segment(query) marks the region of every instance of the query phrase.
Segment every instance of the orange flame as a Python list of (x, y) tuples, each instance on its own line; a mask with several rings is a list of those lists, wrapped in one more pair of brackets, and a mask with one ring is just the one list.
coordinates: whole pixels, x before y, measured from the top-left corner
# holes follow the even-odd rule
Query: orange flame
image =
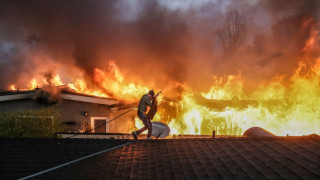
[[(215, 83), (207, 92), (199, 92), (201, 101), (206, 101), (210, 104), (204, 104), (200, 102), (193, 90), (185, 86), (185, 90), (180, 100), (176, 101), (171, 101), (165, 100), (163, 96), (159, 96), (159, 109), (153, 121), (161, 121), (167, 123), (171, 129), (171, 134), (211, 134), (214, 129), (217, 135), (240, 135), (247, 129), (253, 126), (260, 126), (278, 135), (302, 135), (320, 132), (320, 75), (320, 57), (309, 71), (310, 72), (308, 76), (301, 75), (301, 71), (306, 68), (305, 64), (300, 62), (295, 74), (291, 77), (290, 85), (284, 85), (283, 80), (285, 76), (280, 76), (276, 77), (268, 85), (263, 85), (250, 95), (246, 95), (243, 91), (243, 80), (240, 73), (237, 75), (230, 75), (226, 78), (214, 77)], [(109, 62), (110, 68), (108, 72), (97, 68), (95, 70), (94, 79), (100, 88), (90, 89), (84, 79), (78, 79), (73, 83), (67, 83), (68, 87), (78, 92), (103, 97), (111, 97), (106, 92), (116, 93), (116, 97), (138, 101), (141, 95), (147, 92), (148, 88), (141, 85), (137, 85), (132, 82), (126, 82), (126, 80), (114, 62)], [(52, 85), (64, 85), (58, 74), (52, 80)], [(34, 77), (28, 85), (29, 89), (33, 89), (40, 85)], [(135, 116), (135, 124), (137, 129), (143, 127), (142, 122)], [(169, 108), (174, 109), (174, 113), (168, 111)], [(13, 84), (10, 89), (16, 89)], [(44, 86), (48, 82), (43, 82)]]
[[(294, 74), (290, 78), (287, 74), (275, 76), (268, 84), (257, 85), (257, 90), (250, 94), (246, 94), (243, 89), (244, 84), (241, 72), (236, 75), (229, 75), (226, 77), (221, 77), (213, 76), (214, 82), (210, 88), (206, 91), (200, 92), (196, 92), (185, 85), (178, 84), (184, 87), (184, 91), (180, 95), (180, 99), (171, 100), (163, 96), (159, 96), (159, 109), (153, 121), (161, 121), (167, 123), (171, 129), (171, 134), (211, 134), (214, 129), (217, 135), (240, 135), (249, 128), (255, 126), (259, 126), (277, 135), (304, 135), (314, 133), (320, 134), (320, 57), (307, 56), (311, 52), (319, 48), (319, 32), (313, 28), (301, 51), (305, 54), (298, 63)], [(107, 70), (96, 68), (94, 69), (93, 82), (86, 81), (84, 77), (79, 77), (73, 82), (63, 83), (58, 74), (49, 82), (45, 79), (40, 83), (39, 79), (33, 78), (27, 86), (30, 89), (50, 84), (57, 86), (67, 84), (67, 86), (77, 92), (103, 97), (114, 97), (138, 102), (139, 98), (144, 94), (148, 92), (148, 87), (128, 80), (118, 67), (114, 61), (109, 61)], [(136, 128), (140, 128), (144, 125), (136, 116), (134, 119)], [(302, 30), (304, 30), (313, 22), (308, 18)], [(289, 77), (289, 82), (285, 84), (283, 80)], [(170, 88), (160, 90), (167, 91), (170, 95)], [(13, 90), (16, 89), (14, 85), (9, 87)]]
[(16, 90), (16, 88), (14, 84), (12, 85), (11, 85), (9, 89), (12, 90)]
[(29, 90), (32, 90), (40, 86), (38, 85), (40, 84), (38, 84), (36, 79), (34, 77), (27, 86)]
[(52, 84), (55, 86), (58, 86), (65, 85), (61, 82), (60, 77), (58, 74), (55, 76), (54, 77), (52, 80)]

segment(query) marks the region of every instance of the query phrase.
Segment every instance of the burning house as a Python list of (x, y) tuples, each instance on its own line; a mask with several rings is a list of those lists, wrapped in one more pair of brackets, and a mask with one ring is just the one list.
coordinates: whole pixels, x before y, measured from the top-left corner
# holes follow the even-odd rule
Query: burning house
[[(53, 106), (57, 108), (67, 132), (126, 133), (127, 138), (87, 138), (102, 135), (91, 133), (78, 133), (70, 138), (0, 138), (0, 179), (189, 179), (320, 179), (320, 69), (320, 0), (123, 0), (53, 0), (49, 1), (35, 0), (0, 0), (0, 89), (6, 89), (0, 92), (0, 112), (12, 112)], [(141, 96), (151, 90), (163, 92), (158, 98), (158, 110), (153, 120), (170, 126), (170, 135), (178, 135), (169, 138), (152, 140), (141, 138), (134, 142), (129, 133), (144, 126), (134, 110), (109, 123), (105, 123), (116, 118), (137, 105)]]
[[(8, 91), (0, 93), (0, 113), (5, 112), (11, 112), (31, 110), (38, 110), (45, 107), (56, 106), (59, 112), (62, 122), (65, 126), (65, 132), (86, 132), (105, 133), (110, 132), (109, 123), (105, 123), (113, 116), (111, 114), (120, 109), (121, 111), (121, 102), (115, 99), (92, 96), (86, 94), (82, 94), (66, 89), (59, 87), (51, 87), (50, 90), (38, 88), (34, 90), (24, 91)], [(114, 132), (115, 127), (112, 128)]]
[[(203, 135), (210, 134), (214, 131), (219, 135), (241, 135), (248, 129), (255, 126), (262, 127), (277, 135), (299, 135), (318, 134), (320, 130), (320, 84), (320, 65), (319, 2), (314, 0), (294, 0), (286, 3), (275, 1), (244, 1), (236, 3), (232, 0), (222, 1), (196, 1), (184, 4), (167, 1), (97, 1), (93, 2), (85, 0), (67, 2), (59, 0), (48, 3), (42, 3), (37, 0), (25, 1), (0, 1), (0, 88), (13, 91), (13, 95), (3, 94), (1, 98), (32, 96), (27, 100), (3, 100), (1, 107), (3, 111), (25, 108), (22, 104), (16, 107), (15, 103), (25, 103), (33, 107), (40, 107), (39, 100), (32, 99), (36, 87), (65, 86), (74, 92), (61, 92), (62, 116), (70, 131), (77, 131), (83, 122), (93, 123), (92, 117), (107, 118), (113, 117), (112, 108), (118, 109), (116, 101), (123, 99), (130, 102), (138, 102), (140, 97), (151, 89), (164, 92), (159, 98), (159, 108), (154, 120), (163, 122), (169, 126), (173, 134), (184, 134)], [(117, 121), (122, 127), (116, 131), (126, 133), (143, 126), (133, 111), (127, 121)]]

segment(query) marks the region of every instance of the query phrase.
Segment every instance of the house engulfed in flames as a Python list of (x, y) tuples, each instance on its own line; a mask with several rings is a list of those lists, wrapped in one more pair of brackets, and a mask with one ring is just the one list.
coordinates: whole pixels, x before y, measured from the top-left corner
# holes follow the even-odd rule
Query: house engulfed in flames
[[(121, 113), (121, 108), (129, 108), (119, 100), (112, 98), (99, 97), (75, 92), (68, 88), (59, 86), (54, 86), (41, 89), (36, 87), (34, 90), (27, 90), (19, 91), (19, 89), (12, 91), (6, 91), (0, 92), (0, 112), (10, 112), (32, 110), (37, 110), (44, 107), (49, 107), (55, 105), (59, 111), (60, 116), (66, 132), (83, 132), (106, 133), (119, 130), (113, 123), (106, 123), (111, 117), (115, 116), (119, 112)], [(133, 121), (131, 126), (135, 126)], [(121, 130), (119, 131), (130, 131), (128, 130)], [(129, 128), (129, 126), (121, 128)]]
[[(230, 75), (225, 78), (216, 78), (216, 83), (212, 85), (209, 91), (196, 91), (184, 84), (172, 83), (162, 89), (163, 95), (158, 97), (159, 107), (154, 120), (166, 123), (170, 128), (172, 134), (183, 134), (208, 135), (215, 131), (217, 135), (241, 135), (248, 129), (257, 125), (279, 136), (319, 134), (320, 130), (319, 90), (320, 58), (317, 58), (311, 68), (307, 68), (302, 61), (286, 85), (281, 77), (275, 78), (268, 83), (262, 85), (249, 96), (244, 93), (243, 86), (243, 80), (241, 75)], [(0, 112), (40, 108), (43, 104), (36, 104), (41, 100), (45, 100), (47, 106), (60, 101), (61, 116), (67, 127), (66, 131), (80, 131), (83, 124), (89, 124), (93, 130), (97, 124), (103, 124), (107, 119), (112, 119), (121, 114), (129, 108), (135, 107), (140, 97), (149, 90), (146, 86), (126, 80), (114, 62), (108, 62), (112, 69), (107, 73), (97, 68), (94, 72), (95, 83), (99, 85), (99, 90), (87, 88), (86, 82), (82, 79), (77, 80), (73, 83), (62, 83), (58, 74), (51, 79), (51, 83), (37, 83), (36, 79), (31, 80), (27, 91), (20, 91), (12, 84), (11, 90), (0, 94)], [(99, 130), (94, 132), (127, 133), (143, 126), (142, 122), (137, 118), (136, 111), (131, 112), (103, 127), (105, 130)], [(127, 101), (118, 101), (125, 98)], [(43, 88), (38, 90), (37, 86)]]

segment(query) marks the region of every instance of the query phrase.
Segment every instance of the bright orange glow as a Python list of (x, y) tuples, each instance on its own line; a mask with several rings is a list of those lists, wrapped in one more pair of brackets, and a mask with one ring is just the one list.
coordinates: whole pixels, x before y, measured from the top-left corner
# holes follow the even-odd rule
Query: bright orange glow
[(58, 74), (55, 76), (54, 77), (52, 80), (52, 84), (55, 86), (65, 85), (61, 82), (59, 75)]
[(225, 79), (221, 77), (218, 77), (214, 76), (213, 78), (215, 82), (213, 86), (210, 88), (209, 92), (203, 92), (202, 95), (207, 98), (210, 99), (232, 99), (234, 95), (241, 96), (241, 97), (244, 96), (242, 90), (243, 82), (242, 84), (241, 77), (241, 73), (237, 74), (239, 75), (230, 75)]
[(140, 85), (137, 85), (131, 82), (127, 82), (125, 81), (123, 76), (120, 72), (119, 69), (113, 61), (109, 61), (109, 67), (108, 71), (104, 71), (98, 68), (95, 69), (95, 72), (94, 79), (102, 88), (107, 90), (112, 93), (114, 97), (123, 98), (127, 99), (128, 100), (136, 100), (143, 94), (148, 91), (148, 88), (144, 87)]
[[(168, 124), (171, 129), (171, 134), (211, 134), (215, 130), (217, 135), (242, 135), (244, 131), (254, 126), (259, 126), (277, 135), (306, 135), (314, 133), (320, 134), (320, 57), (313, 54), (312, 57), (309, 53), (319, 48), (319, 32), (314, 28), (311, 32), (304, 45), (301, 49), (302, 55), (299, 60), (295, 69), (292, 69), (293, 75), (284, 74), (276, 75), (263, 84), (258, 84), (256, 89), (250, 94), (246, 93), (244, 89), (244, 80), (241, 72), (223, 77), (213, 76), (213, 83), (210, 88), (201, 92), (196, 92), (185, 84), (179, 84), (175, 82), (169, 82), (167, 87), (161, 87), (167, 89), (157, 89), (166, 92), (158, 97), (159, 106), (158, 111), (153, 121), (160, 121)], [(96, 67), (93, 72), (93, 78), (88, 79), (81, 74), (71, 82), (62, 82), (58, 74), (50, 80), (44, 79), (44, 80), (33, 78), (27, 86), (29, 90), (48, 85), (60, 86), (65, 84), (72, 90), (81, 93), (102, 97), (116, 98), (133, 102), (138, 102), (141, 96), (146, 93), (151, 88), (143, 84), (131, 81), (121, 70), (114, 61), (109, 61), (106, 69)], [(172, 95), (171, 90), (178, 86), (184, 90), (178, 94), (179, 98), (167, 98), (166, 96)], [(132, 129), (142, 128), (143, 124), (138, 117), (134, 117), (135, 125)], [(303, 32), (312, 21), (308, 19), (302, 29)], [(11, 85), (9, 89), (16, 90), (15, 85)]]
[(78, 79), (73, 83), (68, 83), (68, 87), (73, 90), (74, 90), (79, 93), (87, 94), (101, 97), (109, 97), (104, 93), (100, 91), (102, 90), (94, 90), (90, 89), (87, 87), (87, 83), (82, 79)]
[(305, 20), (303, 25), (302, 27), (302, 31), (305, 31), (306, 27), (311, 26), (312, 29), (309, 37), (306, 41), (305, 44), (304, 48), (301, 50), (306, 53), (310, 53), (310, 50), (311, 52), (314, 48), (318, 48), (317, 47), (316, 43), (319, 42), (320, 38), (319, 40), (319, 31), (313, 26), (311, 25), (314, 24), (314, 20), (312, 18), (308, 18), (310, 19)]
[(14, 84), (12, 85), (11, 85), (9, 89), (12, 90), (16, 90), (16, 88)]
[(68, 87), (73, 90), (77, 92), (82, 93), (89, 94), (102, 97), (108, 97), (119, 98), (128, 100), (132, 101), (136, 101), (141, 95), (148, 91), (148, 88), (141, 85), (137, 85), (134, 83), (125, 81), (123, 76), (116, 64), (111, 60), (108, 64), (108, 70), (103, 70), (95, 67), (94, 74), (94, 81), (96, 88), (88, 88), (87, 82), (83, 79), (76, 79), (74, 83), (68, 83)]
[[(253, 93), (249, 96), (243, 92), (243, 80), (240, 73), (237, 75), (230, 75), (226, 78), (214, 77), (215, 82), (207, 92), (200, 92), (200, 101), (193, 90), (185, 86), (180, 100), (175, 102), (165, 100), (161, 94), (158, 98), (159, 104), (159, 108), (154, 120), (165, 122), (171, 129), (171, 134), (211, 134), (214, 129), (217, 135), (240, 135), (247, 129), (254, 126), (260, 126), (277, 135), (304, 135), (320, 132), (320, 58), (318, 58), (308, 74), (301, 75), (302, 71), (308, 67), (302, 61), (291, 78), (289, 86), (282, 83), (285, 76), (277, 76), (268, 84), (260, 87)], [(77, 92), (103, 97), (113, 97), (126, 99), (138, 102), (141, 95), (148, 92), (148, 88), (141, 85), (137, 85), (132, 82), (126, 82), (125, 78), (114, 62), (109, 62), (110, 68), (107, 72), (96, 67), (94, 77), (95, 82), (100, 87), (95, 89), (89, 88), (87, 82), (83, 79), (77, 79), (72, 83), (66, 83), (69, 88)], [(56, 86), (65, 84), (60, 79), (58, 74), (51, 81), (52, 84)], [(40, 85), (35, 78), (28, 85), (29, 89), (33, 89)], [(143, 127), (142, 122), (135, 116), (135, 124), (137, 129)], [(174, 109), (174, 112), (168, 112), (169, 108)], [(10, 88), (15, 89), (14, 84)], [(204, 100), (207, 104), (200, 102)]]
[(40, 84), (38, 84), (36, 79), (34, 77), (27, 86), (29, 90), (32, 90), (40, 86), (38, 85)]

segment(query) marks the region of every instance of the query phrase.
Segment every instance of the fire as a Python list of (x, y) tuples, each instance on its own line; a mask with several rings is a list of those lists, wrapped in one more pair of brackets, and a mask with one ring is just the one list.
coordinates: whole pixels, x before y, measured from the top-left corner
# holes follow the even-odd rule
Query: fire
[[(303, 48), (301, 48), (302, 56), (292, 76), (286, 74), (278, 75), (266, 83), (258, 84), (256, 90), (249, 94), (244, 91), (244, 79), (241, 72), (222, 77), (213, 76), (214, 83), (207, 91), (197, 92), (192, 89), (185, 84), (176, 84), (172, 83), (163, 89), (158, 89), (167, 92), (158, 97), (159, 107), (158, 112), (153, 121), (161, 121), (167, 124), (171, 130), (171, 134), (211, 134), (215, 130), (217, 135), (240, 135), (249, 128), (255, 126), (259, 126), (277, 135), (305, 135), (315, 133), (320, 134), (320, 57), (310, 55), (319, 48), (319, 31), (315, 28), (311, 28), (310, 33), (305, 43)], [(77, 92), (96, 96), (118, 98), (138, 102), (140, 97), (147, 92), (150, 88), (143, 84), (131, 81), (119, 68), (114, 61), (109, 61), (106, 69), (96, 67), (93, 72), (93, 77), (90, 81), (81, 75), (70, 82), (63, 82), (58, 74), (50, 78), (33, 78), (27, 86), (30, 89), (50, 85), (59, 86), (64, 85)], [(166, 97), (171, 91), (172, 86), (180, 86), (184, 91), (179, 93), (179, 98), (175, 98), (171, 99)], [(308, 18), (300, 31), (304, 31), (314, 22)], [(136, 129), (144, 126), (137, 116), (134, 118)], [(15, 90), (16, 86), (12, 84), (9, 89)], [(286, 83), (285, 79), (290, 79)]]
[[(225, 79), (214, 77), (216, 83), (212, 86), (208, 92), (202, 92), (200, 99), (195, 95), (191, 89), (186, 89), (182, 96), (182, 98), (177, 104), (170, 102), (168, 106), (175, 105), (176, 115), (165, 121), (171, 129), (171, 134), (211, 134), (213, 130), (219, 135), (242, 135), (244, 131), (254, 126), (259, 126), (269, 130), (273, 133), (280, 136), (293, 135), (306, 135), (314, 133), (319, 134), (320, 128), (320, 57), (316, 59), (315, 64), (309, 69), (305, 63), (300, 62), (294, 74), (290, 79), (289, 85), (284, 83), (285, 76), (277, 76), (271, 82), (263, 85), (250, 95), (246, 96), (243, 92), (241, 75), (229, 76)], [(154, 120), (163, 122), (167, 114), (164, 109), (160, 109)], [(143, 127), (143, 123), (136, 117), (136, 126), (139, 128)], [(206, 104), (200, 101), (208, 102)]]
[[(243, 90), (243, 81), (241, 73), (237, 75), (230, 75), (224, 78), (214, 76), (214, 83), (210, 89), (206, 92), (195, 92), (187, 86), (183, 85), (184, 91), (181, 95), (181, 100), (168, 100), (162, 95), (158, 96), (159, 106), (158, 112), (153, 121), (161, 121), (167, 123), (171, 130), (171, 134), (211, 134), (215, 130), (217, 135), (240, 135), (249, 128), (255, 126), (259, 126), (268, 130), (277, 135), (304, 135), (320, 132), (320, 56), (311, 68), (302, 61), (300, 62), (294, 74), (290, 79), (290, 83), (285, 85), (284, 79), (287, 75), (277, 76), (267, 84), (260, 85), (260, 87), (250, 95), (246, 95)], [(114, 62), (109, 62), (109, 69), (107, 70), (96, 68), (94, 72), (94, 80), (97, 88), (91, 88), (84, 79), (77, 79), (73, 82), (65, 83), (61, 81), (60, 77), (57, 73), (49, 82), (44, 78), (40, 84), (35, 78), (30, 81), (27, 88), (32, 89), (46, 85), (51, 84), (55, 86), (60, 86), (66, 84), (69, 88), (81, 93), (89, 94), (102, 97), (114, 97), (132, 100), (137, 102), (144, 93), (148, 92), (148, 88), (142, 85), (138, 85), (132, 82), (128, 82)], [(135, 124), (137, 129), (143, 127), (142, 122), (135, 116)], [(9, 86), (12, 90), (16, 89), (15, 85)]]
[(40, 86), (38, 85), (40, 84), (38, 84), (36, 79), (34, 78), (33, 78), (28, 85), (27, 85), (29, 90), (32, 90)]
[(311, 27), (311, 31), (308, 39), (306, 40), (304, 48), (302, 50), (303, 52), (308, 53), (318, 46), (316, 43), (318, 43), (320, 39), (319, 34), (319, 32), (316, 27), (312, 25), (315, 24), (313, 17), (305, 20), (303, 25), (302, 26), (301, 31), (306, 31), (307, 27)]
[(138, 98), (148, 90), (148, 88), (141, 85), (137, 85), (131, 82), (124, 81), (124, 77), (117, 66), (113, 61), (108, 62), (108, 66), (107, 70), (103, 70), (99, 68), (95, 68), (94, 73), (94, 78), (95, 88), (89, 88), (87, 82), (83, 79), (78, 79), (73, 83), (68, 83), (68, 87), (80, 93), (89, 94), (102, 97), (109, 97), (120, 98), (133, 101), (137, 101)]
[(82, 79), (78, 79), (73, 83), (68, 83), (68, 87), (71, 89), (76, 91), (77, 92), (91, 95), (103, 97), (108, 97), (107, 95), (103, 93), (99, 90), (93, 90), (87, 87), (87, 83)]
[[(229, 81), (234, 78), (228, 77), (226, 83), (221, 86), (215, 85), (207, 92), (202, 93), (203, 97), (223, 103), (226, 99), (230, 101), (223, 109), (211, 108), (207, 106), (201, 105), (195, 101), (195, 96), (185, 93), (181, 102), (183, 108), (178, 117), (169, 123), (172, 133), (181, 134), (210, 134), (214, 129), (218, 135), (228, 134), (233, 135), (240, 135), (249, 128), (255, 126), (259, 126), (269, 130), (278, 135), (304, 135), (320, 132), (320, 86), (320, 81), (319, 77), (320, 73), (320, 58), (318, 58), (312, 70), (313, 77), (299, 75), (303, 68), (302, 64), (299, 66), (296, 73), (291, 79), (291, 83), (287, 88), (282, 81), (283, 77), (277, 78), (265, 87), (258, 90), (248, 97), (243, 96), (241, 89), (241, 79), (239, 78), (233, 82)], [(235, 98), (231, 98), (233, 94), (238, 94), (244, 99)], [(249, 101), (254, 99), (251, 104), (244, 101)], [(238, 87), (233, 89), (229, 87)], [(220, 100), (216, 97), (222, 97)]]
[(108, 71), (104, 71), (98, 68), (95, 69), (94, 79), (97, 84), (101, 87), (109, 92), (113, 93), (113, 96), (116, 97), (124, 98), (128, 100), (137, 100), (143, 94), (148, 91), (148, 88), (140, 85), (135, 85), (134, 83), (125, 81), (123, 76), (119, 69), (113, 61), (110, 61)]
[[(213, 76), (215, 84), (206, 92), (195, 92), (186, 86), (183, 87), (185, 90), (178, 101), (170, 101), (165, 99), (161, 94), (158, 98), (159, 104), (159, 109), (153, 121), (161, 121), (167, 123), (171, 129), (171, 134), (212, 134), (213, 129), (219, 135), (240, 135), (247, 129), (254, 126), (260, 126), (278, 135), (302, 135), (320, 132), (320, 57), (311, 68), (307, 70), (306, 64), (301, 61), (293, 76), (291, 77), (289, 85), (284, 85), (283, 79), (287, 76), (276, 76), (268, 85), (263, 85), (250, 95), (246, 95), (243, 91), (243, 80), (241, 74), (235, 75), (230, 75), (225, 78)], [(69, 88), (81, 93), (104, 97), (109, 97), (113, 94), (116, 97), (137, 101), (144, 93), (148, 92), (148, 88), (141, 85), (137, 85), (132, 82), (127, 82), (124, 76), (114, 62), (110, 62), (108, 72), (98, 68), (95, 69), (94, 80), (99, 88), (90, 88), (84, 79), (76, 79), (75, 82), (63, 83), (57, 73), (48, 83), (44, 78), (41, 85), (35, 78), (30, 81), (28, 88), (33, 89), (39, 86), (47, 85), (50, 83), (55, 86), (67, 84)], [(136, 128), (141, 128), (144, 124), (135, 116), (135, 122)], [(9, 86), (12, 90), (16, 89), (15, 85)], [(167, 109), (174, 109), (170, 111)]]
[(207, 98), (210, 99), (230, 99), (234, 96), (236, 95), (239, 96), (243, 96), (242, 88), (243, 84), (241, 80), (241, 73), (237, 74), (239, 75), (229, 75), (226, 80), (222, 77), (218, 77), (214, 76), (213, 78), (215, 83), (214, 84), (210, 89), (209, 92), (203, 92), (202, 95)]
[(12, 85), (11, 85), (9, 89), (12, 90), (16, 90), (16, 88), (14, 84)]
[(56, 77), (55, 75), (51, 82), (54, 86), (58, 86), (65, 85), (61, 82), (60, 77), (57, 73)]

